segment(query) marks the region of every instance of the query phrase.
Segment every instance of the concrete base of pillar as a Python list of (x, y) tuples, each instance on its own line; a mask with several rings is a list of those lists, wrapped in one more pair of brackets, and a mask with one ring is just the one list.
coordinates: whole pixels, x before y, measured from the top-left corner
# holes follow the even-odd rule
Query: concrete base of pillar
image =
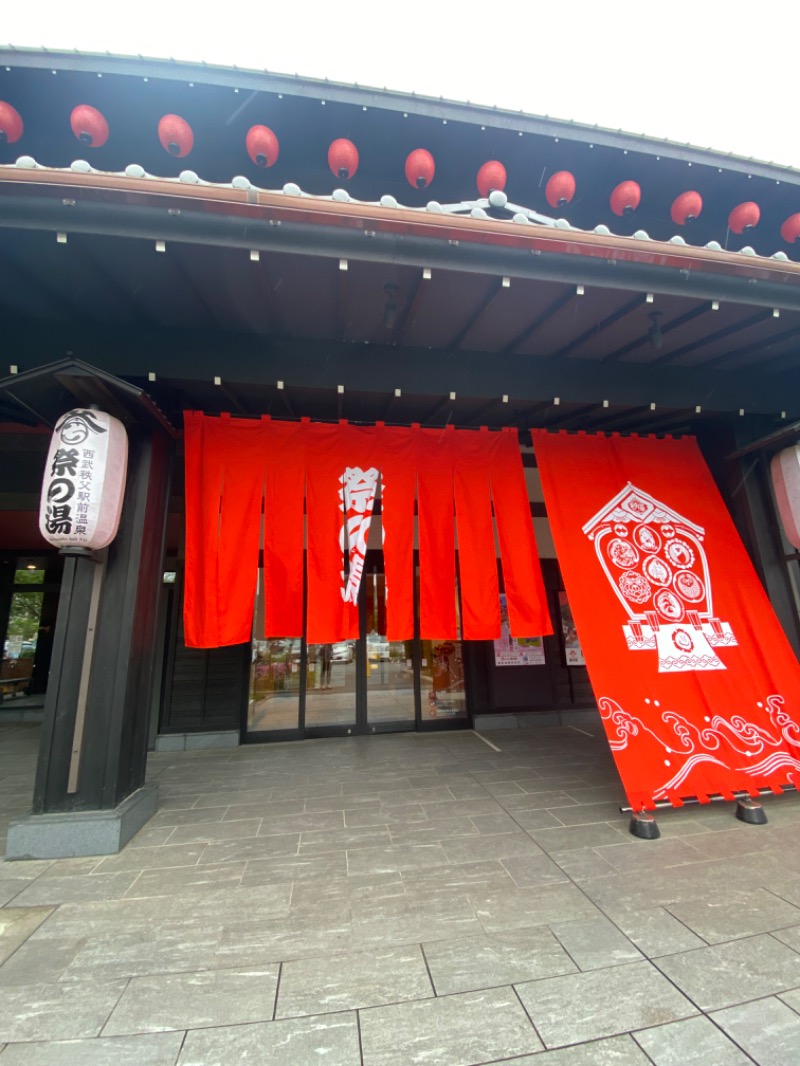
[(121, 850), (127, 843), (158, 810), (158, 785), (154, 782), (146, 785), (125, 799), (115, 809), (39, 814), (30, 813), (11, 820), (8, 833), (6, 860), (51, 859), (115, 854)]
[(221, 748), (238, 747), (241, 743), (239, 730), (230, 730), (204, 733), (161, 734), (156, 737), (155, 750), (159, 752), (199, 750), (213, 748)]

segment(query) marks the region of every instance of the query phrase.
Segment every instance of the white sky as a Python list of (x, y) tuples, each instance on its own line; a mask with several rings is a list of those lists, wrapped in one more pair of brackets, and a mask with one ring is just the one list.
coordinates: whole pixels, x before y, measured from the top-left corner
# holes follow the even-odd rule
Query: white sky
[(800, 95), (797, 74), (800, 0), (616, 0), (551, 0), (525, 3), (425, 0), (261, 0), (257, 3), (226, 0), (27, 0), (4, 0), (0, 40), (14, 45), (175, 58), (300, 74), (505, 107), (627, 130), (800, 167)]

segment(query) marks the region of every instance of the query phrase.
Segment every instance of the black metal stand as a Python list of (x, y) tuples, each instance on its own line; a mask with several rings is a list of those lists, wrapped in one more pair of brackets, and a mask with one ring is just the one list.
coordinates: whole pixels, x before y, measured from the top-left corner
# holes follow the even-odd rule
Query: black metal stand
[(647, 840), (659, 839), (661, 834), (654, 816), (645, 810), (637, 812), (632, 812), (629, 828), (631, 834), (642, 839), (649, 839)]
[(762, 805), (751, 797), (738, 799), (734, 816), (739, 820), (749, 824), (759, 825), (766, 824), (768, 820)]

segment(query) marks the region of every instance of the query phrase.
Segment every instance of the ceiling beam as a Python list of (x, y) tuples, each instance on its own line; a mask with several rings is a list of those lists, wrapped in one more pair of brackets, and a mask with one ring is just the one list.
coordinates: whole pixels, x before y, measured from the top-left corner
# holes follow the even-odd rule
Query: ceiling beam
[(196, 284), (189, 274), (181, 258), (180, 253), (176, 254), (176, 247), (171, 247), (166, 254), (165, 259), (169, 269), (177, 280), (178, 287), (183, 289), (184, 294), (197, 304), (205, 316), (207, 321), (219, 329), (223, 330), (227, 328), (225, 323), (221, 320), (213, 306), (204, 297)]
[(481, 424), (481, 420), (501, 402), (500, 397), (493, 397), (483, 404), (465, 421), (464, 425), (477, 425)]
[(349, 269), (341, 267), (341, 261), (335, 265), (338, 274), (337, 289), (336, 318), (336, 327), (335, 339), (340, 342), (346, 342), (346, 337), (348, 321), (348, 285)]
[(130, 411), (115, 397), (111, 391), (103, 382), (96, 378), (83, 375), (66, 372), (54, 374), (55, 380), (83, 406), (89, 406), (94, 403), (100, 403), (109, 414), (123, 422), (129, 424), (132, 420)]
[[(763, 351), (765, 343), (774, 344), (779, 344), (786, 340), (790, 340), (794, 338), (800, 338), (800, 326), (784, 331), (769, 338), (768, 342), (756, 342), (707, 361), (702, 365), (706, 368), (714, 367), (722, 363), (731, 361), (742, 356)], [(761, 359), (753, 360), (759, 370), (770, 364), (786, 358), (796, 359), (796, 354), (783, 352), (778, 354)]]
[(408, 296), (396, 317), (395, 323), (388, 343), (393, 346), (401, 344), (405, 338), (406, 327), (412, 325), (418, 311), (430, 286), (423, 285), (424, 277), (423, 272), (419, 271)]
[(612, 312), (599, 322), (590, 327), (559, 350), (553, 357), (558, 359), (563, 358), (592, 338), (610, 328), (629, 315), (644, 304), (646, 298), (644, 294), (637, 294), (634, 298)]
[[(712, 305), (710, 301), (705, 302), (677, 317), (661, 327), (661, 337), (681, 328), (699, 317), (711, 311)], [(649, 334), (645, 332), (643, 336), (630, 342), (604, 357), (601, 361), (605, 363), (617, 361), (631, 352), (649, 343)]]
[(490, 284), (484, 296), (463, 326), (450, 341), (447, 347), (452, 350), (458, 349), (463, 341), (478, 322), (493, 304), (504, 288), (503, 279), (497, 278)]
[(263, 261), (253, 262), (254, 276), (257, 288), (272, 327), (272, 332), (278, 336), (285, 336), (285, 330), (266, 266)]
[(763, 310), (756, 313), (743, 320), (720, 329), (697, 340), (687, 344), (675, 351), (651, 360), (648, 364), (649, 366), (665, 364), (671, 364), (684, 355), (698, 350), (711, 344), (772, 318), (772, 310)]
[(69, 319), (86, 314), (85, 310), (34, 271), (10, 251), (8, 247), (4, 246), (0, 255), (0, 268), (13, 274), (16, 282), (20, 281), (43, 294), (49, 304), (58, 316), (64, 319)]
[(454, 402), (449, 395), (437, 403), (421, 421), (423, 425), (427, 425), (431, 423), (436, 423), (449, 408), (450, 414), (447, 420), (449, 422), (452, 416), (452, 410)]
[(609, 410), (596, 403), (589, 403), (570, 410), (565, 410), (561, 416), (554, 419), (548, 419), (548, 428), (552, 429), (559, 428), (569, 428), (569, 424), (577, 420), (583, 420), (588, 416), (600, 411)]
[(498, 354), (504, 355), (513, 353), (551, 319), (563, 310), (576, 295), (575, 289), (570, 288), (561, 294), (521, 332), (503, 347), (499, 350)]

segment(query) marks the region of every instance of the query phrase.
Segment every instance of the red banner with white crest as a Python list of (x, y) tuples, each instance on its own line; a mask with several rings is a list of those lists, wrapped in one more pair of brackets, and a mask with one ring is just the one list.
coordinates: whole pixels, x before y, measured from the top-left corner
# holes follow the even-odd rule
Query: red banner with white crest
[(309, 643), (330, 643), (358, 636), (358, 600), (375, 502), (380, 495), (387, 598), (387, 639), (408, 640), (414, 636), (414, 537), (416, 504), (419, 537), (420, 631), (423, 639), (457, 639), (456, 538), (459, 544), (461, 635), (464, 639), (497, 639), (501, 629), (495, 534), (499, 544), (512, 634), (516, 637), (539, 636), (552, 632), (539, 565), (520, 455), (514, 431), (429, 430), (418, 427), (367, 427), (238, 419), (185, 414), (186, 511), (185, 638), (189, 646), (211, 647), (248, 641), (252, 622), (259, 548), (263, 545), (265, 636), (303, 636), (303, 564), (305, 539), (306, 636)]
[(766, 596), (695, 440), (535, 432), (533, 438), (548, 514), (570, 604), (603, 722), (629, 800), (634, 809), (654, 808), (654, 801), (667, 800), (677, 807), (687, 797), (725, 796), (800, 783), (800, 667)]

